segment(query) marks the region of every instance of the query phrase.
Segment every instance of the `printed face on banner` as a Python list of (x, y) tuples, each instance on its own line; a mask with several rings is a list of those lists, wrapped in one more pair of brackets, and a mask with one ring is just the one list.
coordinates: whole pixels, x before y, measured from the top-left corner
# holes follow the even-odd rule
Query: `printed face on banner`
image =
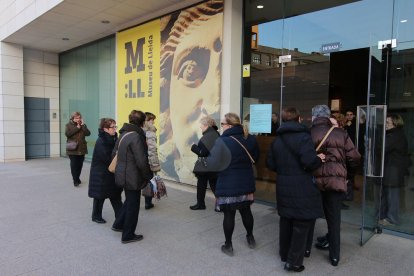
[[(199, 126), (199, 122), (202, 117), (209, 115), (218, 121), (220, 117), (220, 97), (223, 17), (221, 0), (215, 2), (221, 2), (221, 6), (214, 6), (216, 13), (204, 14), (209, 3), (205, 3), (181, 12), (176, 19), (163, 49), (175, 49), (169, 52), (170, 61), (165, 63), (161, 62), (161, 70), (168, 71), (170, 75), (164, 75), (165, 82), (168, 86), (169, 107), (166, 111), (168, 119), (165, 135), (161, 135), (166, 139), (161, 138), (160, 144), (166, 152), (171, 151), (169, 155), (165, 156), (165, 162), (163, 166), (165, 173), (180, 181), (187, 183), (194, 182), (194, 176), (192, 172), (197, 156), (190, 150), (192, 143), (198, 143), (201, 133)], [(192, 16), (192, 22), (188, 19), (184, 31), (182, 22)], [(178, 31), (182, 32), (177, 37)], [(194, 17), (195, 13), (200, 17)]]
[(118, 70), (117, 89), (117, 120), (121, 123), (127, 121), (129, 112), (134, 109), (151, 112), (157, 116), (156, 124), (159, 131), (159, 148), (158, 152), (162, 170), (161, 175), (166, 178), (186, 183), (195, 183), (195, 178), (192, 172), (197, 156), (190, 150), (192, 143), (197, 143), (202, 134), (199, 127), (199, 122), (202, 117), (208, 115), (219, 121), (222, 47), (223, 11), (223, 0), (212, 0), (171, 14), (117, 34), (117, 66)]

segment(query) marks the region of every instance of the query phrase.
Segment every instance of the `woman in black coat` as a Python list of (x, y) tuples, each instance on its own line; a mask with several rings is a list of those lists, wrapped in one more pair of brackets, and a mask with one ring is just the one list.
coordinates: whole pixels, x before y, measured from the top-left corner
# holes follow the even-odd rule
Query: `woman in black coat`
[(90, 171), (88, 196), (94, 199), (93, 202), (92, 221), (99, 223), (107, 223), (102, 217), (102, 210), (105, 199), (109, 198), (115, 214), (116, 218), (122, 205), (121, 195), (122, 189), (116, 187), (115, 183), (114, 174), (108, 171), (108, 167), (112, 160), (111, 156), (117, 137), (115, 120), (110, 118), (102, 118), (100, 124), (99, 132), (94, 149)]
[(207, 169), (210, 171), (219, 171), (218, 176), (215, 193), (220, 210), (224, 212), (223, 226), (226, 242), (221, 248), (222, 252), (231, 256), (233, 255), (232, 236), (235, 224), (235, 218), (236, 212), (238, 209), (242, 217), (242, 221), (247, 233), (246, 238), (249, 248), (255, 248), (255, 240), (253, 234), (253, 229), (254, 221), (250, 206), (253, 202), (253, 194), (255, 191), (255, 179), (252, 164), (252, 160), (257, 161), (259, 157), (259, 150), (257, 142), (254, 136), (248, 134), (243, 128), (238, 115), (233, 113), (227, 113), (221, 123), (223, 130), (222, 136), (217, 139), (207, 159)]
[(385, 155), (384, 158), (384, 167), (383, 190), (381, 194), (380, 221), (379, 223), (386, 226), (400, 223), (399, 222), (399, 218), (400, 188), (404, 186), (404, 176), (406, 173), (409, 166), (409, 158), (407, 154), (408, 150), (408, 143), (403, 130), (403, 121), (400, 115), (394, 114), (389, 114), (386, 119)]
[[(219, 135), (214, 119), (208, 116), (205, 116), (200, 121), (200, 126), (203, 135), (197, 145), (195, 144), (192, 145), (191, 150), (193, 152), (199, 157), (207, 157), (210, 153), (210, 151)], [(203, 164), (199, 161), (197, 161), (193, 171), (197, 178), (197, 204), (190, 206), (190, 210), (201, 210), (206, 209), (205, 203), (205, 199), (207, 184), (209, 183), (211, 189), (214, 194), (217, 180), (217, 173), (211, 172), (203, 171)]]
[(277, 208), (280, 219), (280, 234), (279, 241), (280, 247), (279, 251), (281, 259), (285, 264), (285, 270), (299, 272), (304, 270), (303, 262), (307, 241), (308, 239), (312, 239), (313, 233), (313, 227), (316, 218), (321, 218), (323, 214), (321, 195), (313, 179), (312, 171), (321, 166), (324, 154), (317, 155), (308, 129), (303, 125), (299, 123), (299, 112), (296, 108), (290, 107), (284, 109), (282, 115), (282, 123), (277, 132), (278, 136), (272, 144), (267, 157), (267, 166), (277, 173), (276, 186)]

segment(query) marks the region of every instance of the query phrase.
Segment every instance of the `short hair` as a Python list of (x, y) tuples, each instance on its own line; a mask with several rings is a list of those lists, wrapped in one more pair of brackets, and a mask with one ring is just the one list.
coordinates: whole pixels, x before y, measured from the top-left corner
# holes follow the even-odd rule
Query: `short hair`
[(101, 118), (100, 123), (100, 124), (99, 128), (102, 129), (106, 128), (110, 128), (111, 124), (115, 124), (117, 122), (114, 119), (110, 118)]
[(73, 118), (78, 116), (82, 118), (82, 116), (80, 112), (76, 111), (72, 113), (70, 117), (71, 120), (75, 119)]
[(331, 112), (328, 106), (326, 105), (317, 105), (312, 108), (312, 116), (316, 118), (321, 117), (330, 118)]
[(156, 117), (153, 113), (149, 112), (145, 112), (146, 119), (145, 119), (146, 121), (155, 120), (156, 118)]
[(146, 115), (141, 111), (136, 110), (132, 110), (130, 114), (129, 115), (129, 123), (136, 125), (142, 128), (145, 121)]
[(212, 117), (208, 116), (206, 116), (200, 119), (200, 124), (204, 125), (205, 126), (211, 127), (216, 125), (215, 121)]
[(392, 113), (387, 115), (387, 118), (390, 118), (392, 122), (395, 127), (399, 127), (400, 128), (404, 126), (404, 122), (401, 116), (397, 114), (392, 114)]
[(299, 121), (300, 114), (299, 110), (294, 107), (285, 107), (282, 112), (282, 120), (283, 122), (294, 121)]

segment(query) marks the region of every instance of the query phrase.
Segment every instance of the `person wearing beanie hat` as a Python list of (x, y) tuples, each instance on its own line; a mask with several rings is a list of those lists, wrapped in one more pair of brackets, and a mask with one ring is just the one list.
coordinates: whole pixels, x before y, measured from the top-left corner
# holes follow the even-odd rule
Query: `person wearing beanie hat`
[(328, 106), (326, 105), (317, 105), (312, 108), (312, 116), (313, 118), (317, 118), (321, 117), (330, 118), (331, 114), (331, 112)]
[[(319, 237), (315, 247), (322, 250), (329, 250), (329, 255), (330, 261), (333, 266), (337, 266), (340, 258), (340, 237), (341, 209), (342, 201), (347, 190), (347, 163), (351, 167), (355, 167), (359, 164), (361, 156), (355, 147), (347, 132), (344, 129), (336, 127), (331, 130), (332, 124), (329, 118), (331, 113), (328, 106), (324, 105), (317, 105), (312, 108), (312, 120), (311, 135), (315, 148), (319, 148), (318, 153), (325, 153), (325, 162), (314, 173), (316, 183), (322, 195), (322, 199), (323, 207), (328, 227), (328, 234), (324, 237)], [(308, 243), (306, 249), (310, 252), (311, 243)], [(320, 147), (318, 146), (326, 135), (327, 137)]]

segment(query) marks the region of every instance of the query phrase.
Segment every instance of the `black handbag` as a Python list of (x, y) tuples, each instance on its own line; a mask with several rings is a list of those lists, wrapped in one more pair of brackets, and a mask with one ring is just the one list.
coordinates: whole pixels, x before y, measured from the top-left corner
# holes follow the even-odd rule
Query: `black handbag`
[(66, 150), (71, 151), (73, 151), (77, 149), (78, 147), (78, 143), (75, 141), (67, 141), (66, 146)]
[(204, 157), (198, 157), (197, 161), (196, 161), (194, 166), (193, 173), (197, 175), (203, 175), (207, 173), (208, 173), (207, 166), (206, 158)]

